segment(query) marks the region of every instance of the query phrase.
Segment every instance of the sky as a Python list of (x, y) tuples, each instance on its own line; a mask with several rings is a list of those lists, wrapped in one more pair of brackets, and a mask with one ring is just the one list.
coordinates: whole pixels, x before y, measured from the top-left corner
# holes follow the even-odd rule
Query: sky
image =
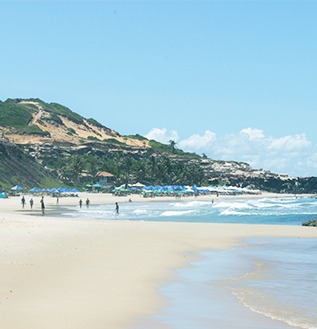
[(39, 98), (47, 102), (57, 102), (88, 118), (93, 118), (123, 135), (138, 134), (166, 143), (172, 140), (176, 142), (176, 147), (217, 160), (240, 161), (249, 163), (251, 167), (294, 176), (317, 176), (317, 131), (316, 127), (317, 91), (317, 1), (250, 1), (150, 1), (0, 1), (0, 100), (4, 101), (8, 98)]

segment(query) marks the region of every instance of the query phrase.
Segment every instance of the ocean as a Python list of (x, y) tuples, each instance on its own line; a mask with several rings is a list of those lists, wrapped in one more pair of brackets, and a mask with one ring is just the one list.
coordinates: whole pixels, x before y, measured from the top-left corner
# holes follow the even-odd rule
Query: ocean
[(237, 196), (217, 199), (216, 197), (205, 200), (188, 200), (184, 199), (180, 200), (171, 199), (164, 202), (126, 202), (119, 203), (120, 209), (119, 215), (116, 213), (114, 204), (96, 205), (91, 204), (88, 210), (86, 207), (80, 208), (75, 206), (66, 208), (63, 213), (64, 216), (87, 218), (102, 220), (112, 220), (116, 219), (125, 220), (163, 221), (184, 222), (229, 223), (261, 224), (284, 225), (299, 225), (308, 220), (317, 218), (317, 198), (309, 197), (252, 198), (248, 199), (244, 199)]
[[(163, 328), (168, 329), (205, 329), (213, 328), (236, 329), (285, 329), (290, 328), (317, 329), (317, 239), (283, 238), (257, 238), (244, 240), (227, 250), (212, 250), (198, 255), (198, 259), (185, 268), (176, 270), (176, 280), (168, 283), (159, 289), (159, 293), (165, 298), (167, 304), (160, 313), (146, 316), (133, 329)], [(135, 203), (131, 202), (120, 203), (120, 214), (116, 216), (114, 205), (92, 206), (88, 209), (71, 208), (65, 211), (66, 216), (90, 218), (102, 220), (113, 220), (120, 219), (127, 220), (228, 223), (268, 224), (301, 226), (302, 222), (317, 218), (317, 199), (312, 197), (290, 197), (246, 199), (235, 197), (210, 200), (186, 200), (180, 201)]]

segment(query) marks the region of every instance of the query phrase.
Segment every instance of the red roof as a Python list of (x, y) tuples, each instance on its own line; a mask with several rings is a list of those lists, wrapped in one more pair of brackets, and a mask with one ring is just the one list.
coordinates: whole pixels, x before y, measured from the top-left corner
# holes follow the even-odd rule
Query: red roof
[(112, 175), (112, 174), (105, 171), (101, 171), (97, 173), (97, 176), (104, 177), (112, 177), (115, 175)]

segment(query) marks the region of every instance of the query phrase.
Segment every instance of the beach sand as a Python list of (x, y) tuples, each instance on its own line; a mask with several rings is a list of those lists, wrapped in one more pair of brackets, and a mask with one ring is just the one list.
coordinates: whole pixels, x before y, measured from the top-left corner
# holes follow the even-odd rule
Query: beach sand
[[(23, 210), (18, 196), (0, 200), (0, 328), (19, 329), (23, 328), (42, 329), (60, 328), (75, 329), (119, 329), (128, 328), (138, 321), (143, 315), (159, 312), (165, 302), (156, 289), (169, 280), (173, 279), (174, 269), (186, 267), (202, 250), (228, 248), (242, 238), (255, 237), (317, 237), (317, 228), (287, 226), (187, 223), (168, 223), (112, 220), (108, 221), (99, 221), (63, 218), (58, 216), (58, 207), (65, 205), (78, 205), (79, 198), (60, 198), (58, 206), (55, 198), (45, 197), (46, 214), (41, 216), (38, 196), (34, 198), (35, 203), (32, 217), (28, 201), (30, 197), (26, 195), (27, 203)], [(84, 201), (88, 196), (92, 204), (127, 202), (127, 197), (115, 197), (103, 194), (79, 194)], [(144, 199), (133, 195), (133, 201), (157, 201), (162, 199)]]

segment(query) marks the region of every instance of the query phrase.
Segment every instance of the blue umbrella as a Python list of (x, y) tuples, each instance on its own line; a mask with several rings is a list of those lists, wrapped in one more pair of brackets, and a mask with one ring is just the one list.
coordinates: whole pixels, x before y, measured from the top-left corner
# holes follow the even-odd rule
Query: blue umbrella
[(14, 191), (19, 191), (23, 190), (23, 187), (22, 187), (18, 185), (15, 186), (10, 189)]
[(59, 193), (58, 189), (56, 188), (52, 188), (47, 190), (49, 191), (47, 192), (54, 193)]
[(38, 193), (42, 191), (39, 189), (40, 188), (34, 187), (30, 189), (29, 192), (33, 192)]

